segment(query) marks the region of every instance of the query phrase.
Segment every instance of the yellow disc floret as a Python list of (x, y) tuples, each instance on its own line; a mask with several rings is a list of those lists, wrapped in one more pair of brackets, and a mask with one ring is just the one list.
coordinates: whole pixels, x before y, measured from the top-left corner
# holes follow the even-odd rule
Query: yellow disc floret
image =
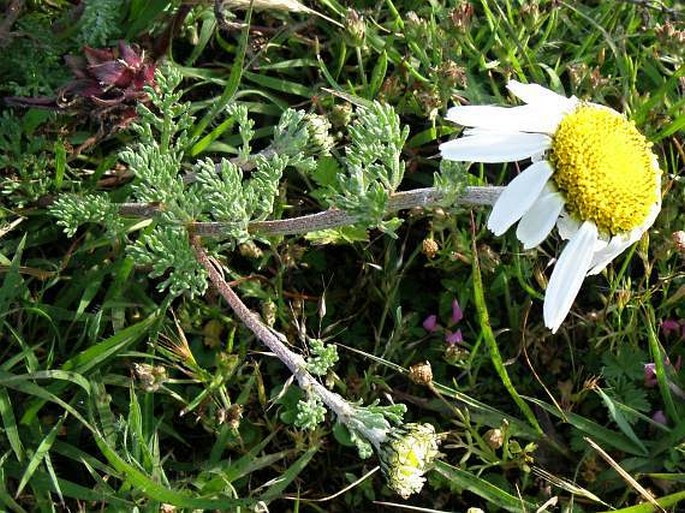
[(627, 232), (641, 225), (646, 219), (652, 207), (658, 200), (658, 170), (650, 144), (631, 122), (613, 110), (593, 105), (582, 104), (575, 111), (564, 117), (554, 135), (550, 159), (554, 168), (553, 179), (566, 198), (566, 209), (580, 220), (590, 220), (596, 224), (600, 232), (609, 235)]

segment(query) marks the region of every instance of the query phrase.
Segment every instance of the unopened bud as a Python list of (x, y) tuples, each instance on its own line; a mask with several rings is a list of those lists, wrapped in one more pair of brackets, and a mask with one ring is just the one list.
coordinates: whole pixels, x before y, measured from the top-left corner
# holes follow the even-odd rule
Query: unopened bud
[(439, 244), (431, 237), (427, 237), (422, 242), (422, 252), (430, 259), (434, 258), (439, 250)]
[(162, 366), (154, 366), (144, 363), (143, 364), (135, 363), (133, 366), (133, 370), (136, 377), (140, 383), (142, 388), (147, 392), (153, 392), (158, 390), (167, 379), (167, 375), (166, 368)]
[(267, 300), (262, 303), (261, 308), (262, 317), (266, 325), (270, 327), (274, 326), (276, 320), (277, 308), (276, 304), (272, 300)]
[(364, 45), (365, 37), (365, 23), (363, 18), (355, 9), (348, 9), (345, 22), (347, 41), (352, 47), (361, 47)]
[(305, 116), (307, 127), (313, 149), (319, 153), (326, 155), (329, 154), (336, 142), (330, 134), (331, 124), (329, 120), (325, 117), (317, 114), (310, 113)]
[(431, 384), (433, 377), (431, 365), (428, 361), (423, 362), (412, 365), (409, 369), (409, 379), (413, 382), (420, 385), (427, 385)]
[(619, 310), (623, 310), (630, 301), (632, 295), (631, 290), (627, 289), (619, 289), (616, 294), (617, 300), (617, 305)]
[(253, 241), (249, 241), (242, 244), (240, 244), (238, 248), (241, 255), (245, 257), (256, 259), (263, 257), (263, 252)]
[(341, 104), (337, 104), (333, 107), (329, 116), (330, 121), (335, 127), (339, 128), (343, 128), (350, 124), (352, 120), (352, 114), (353, 112), (351, 104), (347, 103), (343, 103)]
[(501, 428), (495, 428), (487, 431), (483, 437), (484, 440), (490, 448), (494, 450), (499, 449), (503, 445), (504, 439), (504, 434)]
[(685, 255), (685, 231), (679, 230), (672, 233), (672, 239), (675, 247), (677, 251), (683, 255)]
[(227, 424), (231, 429), (236, 430), (239, 428), (243, 410), (242, 406), (238, 404), (234, 404), (227, 408), (220, 408), (217, 412), (217, 421), (219, 425)]

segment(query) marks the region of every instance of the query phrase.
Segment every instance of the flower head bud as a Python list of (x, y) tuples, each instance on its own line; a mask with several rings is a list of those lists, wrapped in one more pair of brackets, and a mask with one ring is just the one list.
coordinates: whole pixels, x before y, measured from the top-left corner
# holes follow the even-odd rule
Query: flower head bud
[(409, 367), (409, 379), (413, 382), (420, 385), (430, 385), (433, 378), (432, 369), (429, 361), (424, 362), (415, 364)]
[(677, 251), (681, 254), (685, 256), (685, 230), (679, 230), (672, 233), (672, 240)]
[(166, 368), (162, 366), (154, 366), (144, 363), (143, 364), (135, 363), (133, 366), (133, 370), (136, 377), (140, 382), (142, 388), (147, 392), (153, 392), (159, 389), (167, 379), (167, 375)]
[(335, 139), (330, 135), (331, 125), (329, 120), (324, 116), (312, 113), (310, 113), (305, 116), (308, 132), (310, 136), (310, 144), (317, 153), (328, 155), (335, 144)]
[(468, 2), (465, 2), (460, 5), (454, 8), (450, 13), (450, 18), (453, 24), (457, 30), (464, 32), (469, 28), (474, 11), (474, 7)]
[(422, 252), (430, 259), (434, 258), (437, 253), (439, 249), (438, 243), (431, 237), (426, 237), (422, 242)]
[(364, 45), (365, 37), (365, 23), (363, 18), (355, 9), (348, 9), (345, 20), (345, 25), (347, 41), (350, 46), (357, 47), (361, 47)]
[(616, 296), (617, 298), (617, 304), (619, 311), (624, 309), (630, 301), (632, 294), (630, 289), (624, 288), (626, 289), (619, 289)]
[(329, 118), (334, 127), (342, 128), (346, 127), (351, 123), (352, 119), (353, 111), (352, 107), (350, 103), (343, 103), (334, 105), (330, 113)]
[(242, 417), (243, 409), (241, 405), (237, 404), (233, 404), (228, 408), (220, 408), (217, 412), (217, 421), (219, 425), (227, 424), (231, 429), (236, 430), (239, 428)]
[(489, 447), (494, 450), (498, 449), (503, 446), (504, 440), (504, 433), (502, 429), (498, 428), (488, 430), (484, 435), (483, 438)]
[(454, 365), (467, 359), (469, 355), (469, 351), (463, 347), (455, 343), (456, 344), (448, 344), (445, 348), (444, 353), (444, 357), (447, 362)]
[(424, 474), (429, 470), (438, 454), (439, 438), (432, 425), (411, 423), (390, 431), (387, 439), (381, 447), (379, 455), (381, 460), (381, 465), (390, 487), (399, 494), (402, 498), (407, 499), (412, 494), (420, 492), (426, 480)]
[(272, 300), (268, 299), (261, 304), (261, 311), (262, 317), (266, 325), (270, 327), (273, 327), (276, 321), (277, 313), (277, 306)]
[(209, 348), (216, 348), (221, 346), (221, 335), (224, 328), (222, 322), (217, 319), (211, 319), (203, 326), (204, 345)]
[(258, 259), (262, 257), (263, 253), (262, 249), (257, 246), (253, 241), (249, 241), (239, 245), (238, 248), (239, 251), (242, 256), (254, 259)]

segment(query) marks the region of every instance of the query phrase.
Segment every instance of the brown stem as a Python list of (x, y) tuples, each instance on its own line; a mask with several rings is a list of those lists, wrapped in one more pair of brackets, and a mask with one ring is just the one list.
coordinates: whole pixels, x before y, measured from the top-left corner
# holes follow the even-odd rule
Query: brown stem
[(10, 32), (12, 27), (18, 18), (26, 2), (22, 0), (12, 0), (6, 7), (4, 20), (0, 24), (0, 48), (7, 46), (11, 40)]
[[(322, 212), (288, 219), (253, 222), (249, 224), (249, 232), (267, 235), (288, 235), (301, 234), (353, 224), (359, 219), (355, 216), (337, 208), (332, 208)], [(435, 188), (424, 188), (400, 192), (391, 196), (388, 203), (388, 213), (393, 213), (399, 210), (421, 207), (437, 206), (442, 198), (441, 193)], [(466, 205), (492, 205), (500, 195), (504, 187), (467, 187), (465, 192), (458, 200), (459, 204)], [(197, 222), (189, 226), (195, 235), (208, 236), (220, 236), (225, 229), (226, 224), (218, 222)]]
[(249, 330), (265, 345), (271, 350), (273, 354), (287, 366), (297, 380), (300, 388), (316, 395), (331, 409), (335, 412), (341, 422), (348, 424), (352, 419), (354, 412), (352, 406), (339, 395), (327, 389), (308, 372), (304, 358), (300, 355), (295, 353), (285, 345), (287, 341), (283, 335), (265, 325), (256, 314), (250, 311), (224, 279), (216, 264), (212, 262), (202, 246), (199, 237), (191, 236), (191, 243), (199, 262), (207, 271), (210, 281)]

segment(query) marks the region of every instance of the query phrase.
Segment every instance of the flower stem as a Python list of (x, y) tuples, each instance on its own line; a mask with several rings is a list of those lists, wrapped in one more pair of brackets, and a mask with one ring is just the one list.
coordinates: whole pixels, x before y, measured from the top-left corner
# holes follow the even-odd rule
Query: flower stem
[(235, 313), (250, 331), (265, 345), (271, 350), (273, 354), (287, 366), (294, 376), (302, 389), (319, 397), (337, 416), (339, 420), (346, 425), (350, 423), (354, 415), (354, 409), (342, 396), (329, 390), (309, 373), (306, 368), (306, 362), (302, 356), (293, 352), (285, 345), (287, 341), (283, 335), (270, 328), (261, 321), (257, 315), (250, 311), (247, 307), (224, 279), (216, 264), (209, 257), (202, 246), (199, 237), (191, 236), (191, 243), (199, 262), (206, 270), (210, 280), (217, 290), (224, 298)]

